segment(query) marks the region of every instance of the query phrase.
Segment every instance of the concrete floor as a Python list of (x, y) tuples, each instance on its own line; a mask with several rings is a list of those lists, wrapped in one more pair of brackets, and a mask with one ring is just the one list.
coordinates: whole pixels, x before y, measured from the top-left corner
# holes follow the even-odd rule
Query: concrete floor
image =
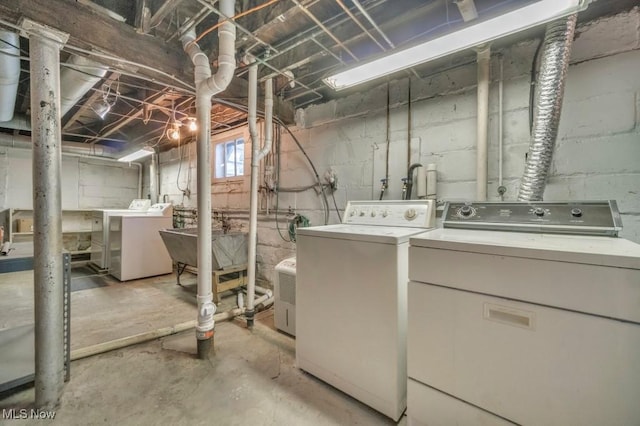
[[(71, 381), (67, 384), (53, 424), (68, 425), (108, 424), (141, 425), (212, 425), (389, 425), (395, 423), (373, 410), (295, 367), (295, 339), (274, 330), (272, 309), (259, 314), (253, 331), (246, 329), (244, 320), (216, 324), (215, 351), (207, 362), (195, 358), (195, 334), (191, 331), (73, 362), (71, 372)], [(176, 286), (174, 276), (169, 275), (128, 283), (113, 283), (72, 292), (72, 348), (76, 348), (193, 319), (195, 315), (194, 276), (185, 278), (185, 288)], [(19, 325), (30, 319), (32, 314), (25, 300), (33, 297), (26, 285), (29, 281), (29, 273), (0, 274), (0, 327)], [(0, 399), (0, 409), (31, 408), (34, 398), (33, 388), (27, 388)], [(15, 420), (16, 424), (27, 425), (41, 420)], [(21, 300), (9, 316), (6, 307)], [(224, 301), (229, 308), (233, 302), (233, 296)]]

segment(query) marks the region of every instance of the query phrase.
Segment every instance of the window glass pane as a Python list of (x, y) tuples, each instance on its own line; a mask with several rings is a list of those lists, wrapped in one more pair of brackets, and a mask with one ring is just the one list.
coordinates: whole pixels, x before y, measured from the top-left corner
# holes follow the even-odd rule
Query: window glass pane
[(225, 177), (225, 148), (224, 144), (217, 144), (215, 151), (215, 165), (214, 163), (215, 178), (221, 178)]
[(239, 138), (236, 142), (236, 176), (240, 176), (244, 175), (244, 140)]
[(226, 143), (226, 166), (225, 164), (226, 170), (226, 177), (231, 177), (235, 176), (235, 165), (234, 161), (235, 157), (235, 143), (232, 141)]

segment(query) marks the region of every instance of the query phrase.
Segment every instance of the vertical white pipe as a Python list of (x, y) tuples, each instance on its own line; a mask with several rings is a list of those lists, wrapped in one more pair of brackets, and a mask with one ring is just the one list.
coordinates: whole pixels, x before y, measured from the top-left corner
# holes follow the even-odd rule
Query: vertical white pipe
[(54, 408), (59, 402), (64, 381), (63, 295), (62, 222), (61, 199), (61, 167), (62, 151), (60, 99), (60, 50), (68, 36), (29, 21), (22, 24), (30, 30), (30, 71), (33, 159), (34, 260), (35, 360), (35, 385), (36, 407), (41, 408)]
[[(261, 150), (258, 140), (252, 132), (252, 165), (250, 204), (249, 252), (248, 259), (247, 308), (245, 314), (247, 321), (249, 327), (253, 326), (255, 299), (256, 263), (257, 255), (257, 228), (258, 194), (259, 163), (271, 150), (272, 141), (273, 115), (273, 92), (272, 79), (265, 80), (265, 122), (264, 126), (265, 144)], [(257, 66), (251, 65), (249, 72), (249, 113), (250, 131), (255, 132), (256, 111), (257, 97), (256, 99), (257, 85)]]
[(500, 55), (499, 62), (499, 75), (498, 98), (498, 170), (499, 174), (498, 181), (499, 193), (502, 201), (504, 198), (503, 191), (503, 119), (503, 71), (504, 59), (502, 55)]
[(150, 192), (151, 205), (158, 203), (158, 184), (157, 169), (158, 171), (157, 162), (157, 154), (153, 153), (151, 157), (149, 165)]
[(249, 243), (247, 281), (247, 308), (245, 313), (247, 318), (247, 326), (253, 326), (256, 265), (257, 241), (257, 220), (258, 200), (259, 166), (260, 142), (258, 137), (256, 125), (257, 119), (256, 108), (257, 110), (257, 65), (253, 64), (249, 67), (248, 86), (248, 125), (252, 142), (251, 173), (250, 200), (249, 231)]
[(427, 192), (427, 169), (424, 167), (419, 167), (417, 171), (417, 189), (416, 193), (418, 198), (422, 199), (426, 198)]
[(490, 53), (490, 46), (484, 46), (477, 51), (477, 132), (477, 156), (476, 201), (486, 201), (487, 197), (488, 141), (488, 118), (489, 112), (488, 108), (489, 92), (489, 77), (490, 71), (489, 67)]
[(426, 198), (436, 200), (437, 198), (437, 165), (433, 163), (429, 163), (426, 168), (427, 178), (427, 183)]
[[(218, 69), (215, 75), (211, 75), (209, 59), (195, 42), (195, 33), (193, 29), (182, 37), (183, 48), (194, 64), (194, 78), (196, 86), (196, 105), (199, 127), (196, 140), (197, 146), (197, 205), (199, 214), (198, 223), (198, 265), (197, 288), (198, 320), (196, 331), (198, 358), (208, 359), (213, 340), (215, 322), (214, 317), (216, 307), (213, 301), (211, 286), (212, 271), (211, 210), (210, 132), (211, 128), (211, 97), (227, 88), (233, 77), (235, 69), (235, 25), (222, 17), (219, 20), (218, 40), (219, 39)], [(235, 13), (235, 0), (220, 0), (219, 5), (223, 15), (232, 17)]]

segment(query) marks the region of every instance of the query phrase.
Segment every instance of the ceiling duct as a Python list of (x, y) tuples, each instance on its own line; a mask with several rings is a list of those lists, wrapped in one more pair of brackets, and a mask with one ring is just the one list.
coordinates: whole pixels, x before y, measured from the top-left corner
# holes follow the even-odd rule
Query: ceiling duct
[(0, 34), (0, 121), (8, 121), (13, 118), (20, 74), (20, 61), (19, 38), (18, 34), (1, 29)]
[(77, 104), (87, 92), (97, 84), (106, 74), (107, 70), (106, 66), (81, 56), (76, 55), (72, 55), (68, 61), (66, 66), (62, 69), (60, 78), (61, 94), (61, 116), (63, 116)]

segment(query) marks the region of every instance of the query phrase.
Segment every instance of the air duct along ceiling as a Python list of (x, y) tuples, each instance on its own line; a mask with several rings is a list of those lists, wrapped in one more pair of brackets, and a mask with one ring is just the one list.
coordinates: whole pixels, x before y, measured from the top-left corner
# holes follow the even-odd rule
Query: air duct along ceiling
[[(6, 43), (17, 46), (19, 39), (17, 34), (6, 32), (0, 32), (0, 40), (4, 41), (0, 47), (0, 127), (12, 129), (30, 131), (31, 127), (29, 117), (23, 114), (14, 115), (14, 110), (20, 73), (20, 66), (19, 51)], [(107, 70), (106, 66), (81, 56), (72, 55), (61, 71), (60, 83), (61, 91), (61, 116), (63, 116), (73, 108), (91, 88), (95, 86), (106, 74)]]
[(14, 110), (18, 87), (20, 74), (20, 61), (19, 38), (17, 33), (6, 31), (0, 31), (0, 121), (7, 121), (12, 120), (14, 114)]

